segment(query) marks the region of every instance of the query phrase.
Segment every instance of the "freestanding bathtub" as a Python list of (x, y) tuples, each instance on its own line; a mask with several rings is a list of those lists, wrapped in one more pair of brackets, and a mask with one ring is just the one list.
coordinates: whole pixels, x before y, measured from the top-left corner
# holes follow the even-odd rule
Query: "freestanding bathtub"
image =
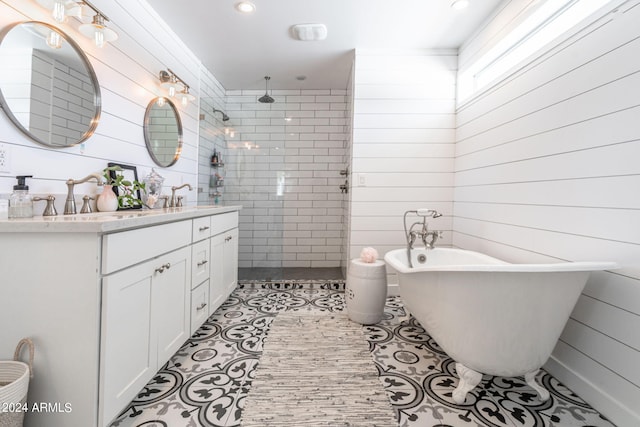
[(456, 363), (456, 370), (460, 380), (452, 399), (459, 404), (463, 403), (467, 394), (480, 382), (483, 374), (508, 377), (524, 375), (526, 381), (538, 394), (542, 401), (549, 399), (549, 392), (534, 381), (535, 375), (549, 357), (585, 285), (591, 271), (615, 269), (618, 264), (607, 262), (572, 262), (545, 264), (513, 264), (473, 251), (445, 248), (411, 250), (413, 268), (409, 267), (407, 249), (390, 250), (384, 257), (387, 264), (398, 272), (400, 295), (407, 309)]

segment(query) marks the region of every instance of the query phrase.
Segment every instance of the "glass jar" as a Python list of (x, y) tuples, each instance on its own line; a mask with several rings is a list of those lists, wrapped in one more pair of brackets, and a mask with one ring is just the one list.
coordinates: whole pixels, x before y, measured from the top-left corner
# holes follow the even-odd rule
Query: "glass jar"
[(151, 171), (143, 180), (145, 187), (146, 191), (143, 196), (143, 201), (149, 208), (154, 208), (157, 201), (162, 192), (162, 186), (165, 179), (157, 173), (153, 167)]

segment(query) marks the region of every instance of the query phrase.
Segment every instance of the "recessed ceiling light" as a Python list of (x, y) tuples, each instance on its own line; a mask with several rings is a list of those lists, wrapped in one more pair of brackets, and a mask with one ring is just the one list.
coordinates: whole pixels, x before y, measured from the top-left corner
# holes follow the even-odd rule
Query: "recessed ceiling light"
[(461, 10), (467, 8), (469, 5), (469, 0), (453, 0), (451, 4), (451, 7), (457, 10)]
[(236, 4), (235, 7), (239, 12), (244, 13), (251, 13), (255, 11), (256, 9), (255, 5), (252, 3), (247, 1), (243, 1)]

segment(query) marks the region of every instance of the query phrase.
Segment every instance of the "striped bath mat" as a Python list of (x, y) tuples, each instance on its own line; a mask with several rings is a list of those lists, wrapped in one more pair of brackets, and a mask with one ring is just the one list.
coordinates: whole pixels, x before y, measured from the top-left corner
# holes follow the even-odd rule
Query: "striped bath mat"
[(397, 426), (396, 418), (378, 376), (360, 325), (349, 320), (345, 314), (310, 314), (291, 312), (278, 313), (272, 324), (265, 340), (264, 350), (242, 412), (242, 427), (292, 426)]

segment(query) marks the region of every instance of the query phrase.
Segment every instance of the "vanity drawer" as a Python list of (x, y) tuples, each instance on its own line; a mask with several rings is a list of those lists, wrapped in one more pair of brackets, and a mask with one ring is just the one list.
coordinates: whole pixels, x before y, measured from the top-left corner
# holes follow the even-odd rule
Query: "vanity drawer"
[(205, 239), (209, 238), (211, 234), (211, 228), (210, 217), (202, 217), (193, 219), (192, 240), (194, 242)]
[(196, 288), (200, 283), (209, 278), (210, 266), (210, 243), (207, 239), (193, 244), (192, 247), (192, 288)]
[(192, 220), (176, 222), (104, 235), (102, 239), (103, 256), (102, 261), (102, 274), (105, 275), (121, 269), (172, 251), (178, 248), (191, 244)]
[(209, 315), (209, 309), (208, 305), (209, 299), (209, 281), (207, 280), (191, 291), (191, 335), (205, 322)]
[(229, 230), (238, 226), (238, 212), (238, 211), (221, 214), (211, 216), (211, 229), (213, 235)]

